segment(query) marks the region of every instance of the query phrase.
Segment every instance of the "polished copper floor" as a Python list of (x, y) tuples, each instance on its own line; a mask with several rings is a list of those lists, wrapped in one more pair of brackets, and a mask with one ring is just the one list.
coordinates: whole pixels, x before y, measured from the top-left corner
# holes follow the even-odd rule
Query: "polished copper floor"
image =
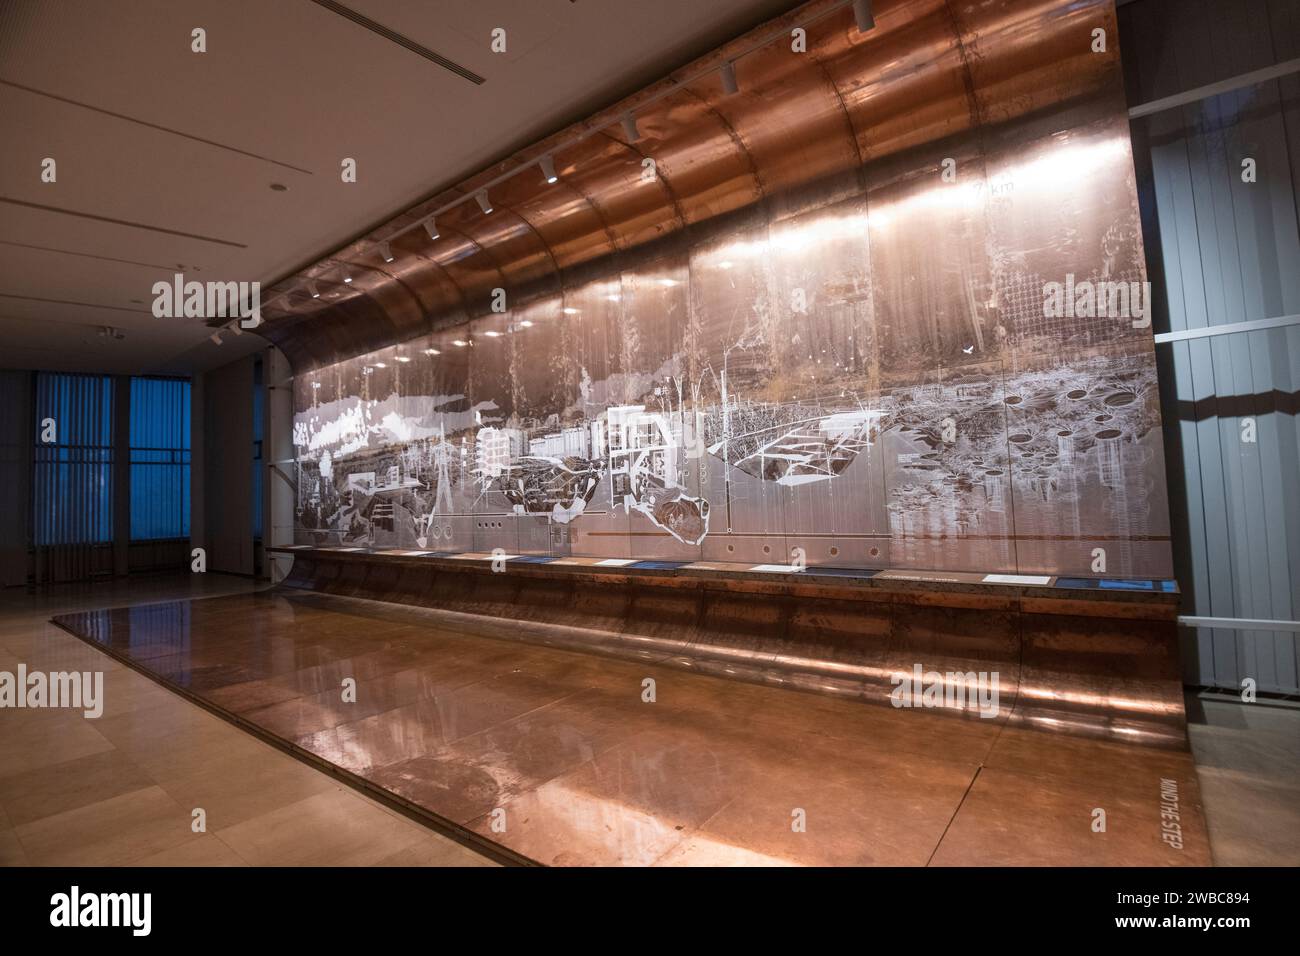
[[(278, 591), (64, 615), (58, 624), (238, 721), (409, 805), (540, 863), (563, 865), (809, 864), (814, 865), (1207, 865), (1211, 861), (1191, 754), (1053, 734), (921, 710), (903, 710), (447, 630), (432, 612), (334, 596)], [(355, 680), (355, 701), (343, 700), (348, 678)], [(646, 701), (645, 680), (654, 680), (654, 701)], [(1163, 837), (1176, 823), (1182, 841)]]

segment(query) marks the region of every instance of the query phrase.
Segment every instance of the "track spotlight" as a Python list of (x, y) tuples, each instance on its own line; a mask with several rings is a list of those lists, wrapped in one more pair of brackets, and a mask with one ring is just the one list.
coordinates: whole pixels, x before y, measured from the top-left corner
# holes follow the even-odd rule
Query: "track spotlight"
[(857, 30), (862, 33), (872, 30), (875, 25), (871, 0), (854, 0), (853, 7)]
[(423, 224), (425, 230), (431, 240), (437, 240), (440, 236), (434, 217), (430, 217)]
[(315, 282), (309, 282), (308, 287), (311, 297), (315, 299), (320, 297), (320, 292)]
[(738, 85), (734, 65), (731, 61), (725, 61), (721, 68), (721, 80), (723, 92), (727, 95), (732, 95), (738, 92)]
[(630, 112), (624, 114), (621, 119), (622, 127), (626, 137), (630, 142), (634, 142), (640, 139), (640, 134), (633, 116)]
[(390, 243), (386, 242), (382, 242), (380, 245), (381, 255), (385, 263), (390, 263), (394, 261), (394, 257), (392, 252)]
[(219, 346), (223, 344), (222, 341), (219, 330), (208, 337), (215, 344)]
[(541, 157), (539, 164), (547, 183), (552, 184), (556, 183), (558, 178), (555, 171), (554, 163), (552, 158), (549, 154)]
[(475, 193), (475, 198), (479, 206), (485, 215), (491, 214), (493, 210), (488, 194), (485, 190), (481, 189)]
[(352, 283), (353, 279), (349, 272), (345, 271), (343, 277), (343, 282), (348, 284)]

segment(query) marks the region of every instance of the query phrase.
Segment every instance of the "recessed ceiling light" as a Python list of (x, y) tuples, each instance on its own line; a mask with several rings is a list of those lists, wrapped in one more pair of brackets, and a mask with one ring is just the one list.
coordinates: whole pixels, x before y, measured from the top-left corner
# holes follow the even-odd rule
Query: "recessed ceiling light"
[(282, 192), (287, 191), (288, 187), (282, 183), (274, 182), (270, 184), (270, 189), (274, 191)]

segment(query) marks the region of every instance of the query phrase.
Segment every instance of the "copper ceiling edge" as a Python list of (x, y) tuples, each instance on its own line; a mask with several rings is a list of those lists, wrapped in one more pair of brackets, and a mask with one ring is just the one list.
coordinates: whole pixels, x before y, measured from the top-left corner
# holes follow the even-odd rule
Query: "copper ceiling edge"
[[(494, 290), (504, 289), (512, 310), (539, 296), (568, 295), (575, 271), (591, 276), (591, 264), (666, 240), (770, 200), (785, 204), (774, 215), (795, 214), (808, 200), (823, 204), (865, 194), (863, 166), (930, 144), (963, 143), (965, 134), (1118, 86), (1113, 1), (1073, 4), (1061, 0), (997, 0), (973, 6), (934, 0), (877, 0), (875, 30), (857, 33), (851, 7), (839, 0), (815, 0), (746, 34), (589, 119), (569, 126), (425, 201), (331, 257), (280, 283), (264, 299), (313, 281), (332, 292), (315, 299), (299, 291), (266, 307), (259, 333), (280, 347), (298, 371), (369, 352), (490, 312)], [(432, 242), (420, 226), (430, 213), (486, 188), (493, 212), (485, 216), (473, 198), (436, 216), (440, 239)], [(717, 73), (700, 73), (733, 60), (740, 92), (726, 96)], [(806, 23), (808, 54), (792, 54), (788, 31)], [(1108, 53), (1091, 53), (1091, 32), (1100, 23), (1109, 33)], [(537, 163), (551, 155), (560, 179), (547, 185)], [(629, 142), (618, 120), (634, 110), (638, 139)], [(396, 259), (384, 264), (376, 250), (389, 241)], [(340, 286), (341, 267), (352, 273), (353, 282)], [(645, 176), (646, 159), (654, 160), (654, 176)]]
[[(1066, 4), (1056, 0), (1006, 0), (992, 5), (953, 5), (954, 20), (959, 29), (983, 123), (995, 123), (1018, 118), (1051, 107), (1120, 87), (1117, 25), (1113, 0), (1097, 0), (1082, 4)], [(1092, 52), (1092, 31), (1099, 28), (1106, 31), (1106, 52)]]
[(894, 29), (879, 32), (881, 24), (898, 18), (897, 9), (877, 18), (878, 29), (863, 39), (854, 33), (850, 14), (811, 49), (831, 80), (853, 127), (862, 161), (868, 162), (973, 129), (977, 123), (976, 111), (970, 98), (965, 58), (946, 4), (941, 0), (909, 6), (913, 15)]

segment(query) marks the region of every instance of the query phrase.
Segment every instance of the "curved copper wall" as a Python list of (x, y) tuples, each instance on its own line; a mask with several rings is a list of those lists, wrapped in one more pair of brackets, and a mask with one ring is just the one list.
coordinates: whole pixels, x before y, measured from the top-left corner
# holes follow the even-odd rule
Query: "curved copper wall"
[[(1048, 282), (1146, 280), (1111, 0), (877, 0), (875, 30), (860, 34), (845, 3), (813, 2), (606, 112), (545, 141), (416, 209), (306, 275), (327, 292), (319, 301), (295, 290), (288, 309), (264, 308), (264, 331), (295, 363), (299, 542), (598, 558), (779, 563), (801, 554), (811, 565), (1164, 577), (1172, 571), (1151, 328), (1123, 317), (1049, 317), (1042, 302)], [(430, 212), (491, 184), (489, 216), (472, 200), (437, 216), (441, 237), (431, 243), (419, 224)], [(723, 60), (734, 60), (740, 91), (726, 96), (716, 73), (697, 77)], [(617, 118), (634, 108), (640, 137), (629, 142)], [(789, 28), (806, 23), (807, 52), (791, 51)], [(552, 154), (560, 181), (546, 185), (536, 161)], [(397, 261), (384, 265), (374, 247), (390, 240)], [(1094, 52), (1094, 30), (1105, 31), (1111, 52)], [(491, 309), (495, 289), (504, 290), (506, 312)]]
[[(905, 154), (908, 173), (929, 176), (943, 156), (964, 157), (962, 175), (983, 176), (989, 127), (1082, 101), (1119, 96), (1114, 15), (1111, 1), (1001, 0), (974, 5), (936, 0), (876, 0), (876, 29), (860, 34), (844, 0), (816, 0), (770, 23), (587, 122), (573, 126), (413, 209), (364, 240), (269, 290), (289, 296), (265, 307), (260, 333), (282, 349), (296, 370), (305, 371), (488, 313), (492, 289), (505, 288), (513, 301), (566, 290), (574, 270), (765, 201), (777, 218), (871, 190), (872, 171), (884, 161)], [(396, 262), (383, 264), (374, 245), (457, 197), (469, 195), (504, 171), (521, 166), (534, 167), (491, 190), (494, 212), (486, 217), (472, 201), (437, 219), (442, 238), (432, 242), (421, 229), (409, 229), (393, 242)], [(781, 37), (735, 61), (740, 93), (725, 96), (716, 75), (685, 81), (774, 33)], [(667, 90), (668, 94), (636, 112), (640, 139), (628, 143), (616, 120), (622, 113)], [(551, 151), (561, 181), (547, 186), (533, 164)], [(807, 21), (807, 53), (792, 53), (788, 27)], [(1091, 52), (1091, 31), (1100, 26), (1112, 39), (1109, 53)], [(647, 183), (641, 179), (643, 158), (654, 159), (658, 175)], [(306, 291), (305, 280), (315, 280), (324, 294), (315, 300)], [(344, 286), (338, 267), (347, 265), (355, 279)], [(947, 152), (927, 154), (921, 148), (942, 142)], [(556, 149), (578, 136), (579, 144)]]

